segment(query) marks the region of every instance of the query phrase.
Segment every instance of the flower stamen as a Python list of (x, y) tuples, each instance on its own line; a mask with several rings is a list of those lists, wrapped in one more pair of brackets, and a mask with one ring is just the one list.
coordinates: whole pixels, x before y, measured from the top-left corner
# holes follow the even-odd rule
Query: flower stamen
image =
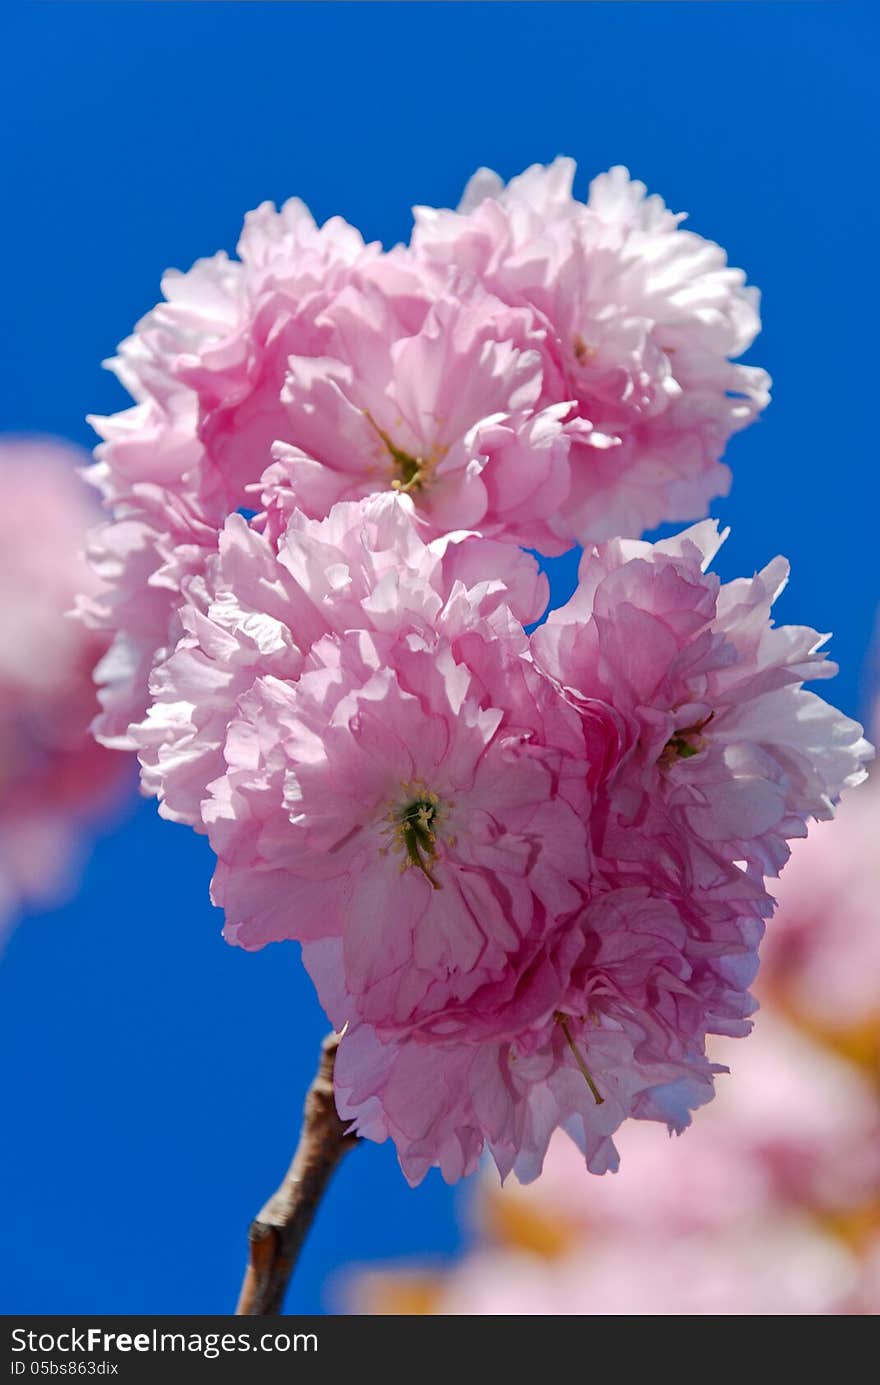
[(713, 710), (707, 717), (691, 726), (676, 731), (668, 740), (661, 753), (658, 763), (667, 768), (680, 759), (686, 759), (695, 756), (705, 749), (708, 743), (707, 738), (702, 734), (704, 730), (714, 718), (715, 714)]
[(391, 488), (405, 495), (421, 489), (426, 484), (433, 466), (433, 460), (412, 455), (397, 447), (387, 432), (376, 423), (369, 411), (365, 411), (365, 416), (381, 440), (391, 458), (397, 473), (391, 481)]
[(442, 814), (439, 797), (420, 782), (401, 785), (408, 797), (404, 805), (395, 805), (389, 810), (387, 831), (391, 833), (391, 846), (403, 854), (400, 868), (402, 872), (413, 866), (421, 871), (435, 890), (443, 888), (431, 870), (436, 858), (437, 830)]

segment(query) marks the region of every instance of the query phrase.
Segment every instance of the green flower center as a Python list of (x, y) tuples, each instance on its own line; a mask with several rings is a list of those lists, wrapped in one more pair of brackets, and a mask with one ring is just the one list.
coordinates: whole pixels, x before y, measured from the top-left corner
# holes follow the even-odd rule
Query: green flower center
[(668, 740), (659, 758), (659, 763), (667, 768), (680, 759), (687, 759), (697, 755), (708, 746), (708, 738), (702, 734), (714, 717), (714, 710), (707, 717), (691, 726), (676, 731)]
[(414, 867), (423, 873), (435, 890), (443, 888), (431, 870), (437, 858), (437, 831), (443, 816), (443, 809), (438, 796), (427, 788), (422, 781), (402, 785), (404, 792), (404, 800), (393, 805), (388, 812), (385, 831), (390, 834), (390, 848), (403, 856), (400, 865), (401, 872)]

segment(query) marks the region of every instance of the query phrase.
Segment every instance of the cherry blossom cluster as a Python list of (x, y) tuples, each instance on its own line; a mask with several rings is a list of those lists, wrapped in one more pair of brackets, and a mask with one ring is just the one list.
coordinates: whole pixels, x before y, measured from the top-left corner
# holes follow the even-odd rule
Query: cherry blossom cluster
[[(834, 672), (813, 629), (774, 626), (769, 610), (787, 575), (779, 558), (752, 578), (723, 584), (708, 568), (723, 536), (709, 520), (654, 545), (638, 536), (662, 521), (699, 520), (730, 480), (721, 458), (730, 435), (753, 420), (769, 398), (765, 372), (737, 362), (758, 331), (757, 297), (726, 258), (618, 167), (593, 182), (586, 204), (572, 196), (573, 164), (563, 158), (504, 184), (484, 170), (472, 179), (457, 212), (417, 208), (411, 244), (384, 251), (337, 218), (319, 228), (298, 200), (248, 215), (235, 261), (221, 254), (163, 280), (164, 301), (145, 317), (111, 364), (136, 401), (125, 413), (94, 421), (103, 439), (93, 473), (110, 513), (91, 554), (104, 586), (86, 616), (114, 640), (98, 672), (103, 709), (95, 730), (106, 744), (138, 749), (144, 787), (167, 817), (207, 834), (219, 861), (212, 888), (230, 940), (246, 948), (295, 939), (334, 1028), (344, 1032), (335, 1068), (338, 1110), (364, 1137), (394, 1140), (405, 1175), (415, 1183), (434, 1165), (451, 1181), (471, 1171), (487, 1146), (501, 1171), (536, 1177), (554, 1129), (568, 1130), (594, 1173), (617, 1167), (614, 1133), (629, 1116), (681, 1130), (714, 1090), (706, 1034), (746, 1034), (759, 942), (773, 903), (768, 887), (811, 818), (830, 818), (841, 791), (861, 778), (868, 749), (860, 728), (802, 686)], [(528, 548), (552, 555), (583, 546), (578, 591), (544, 623), (548, 586)]]
[(93, 496), (77, 474), (88, 457), (57, 439), (9, 436), (0, 441), (0, 469), (6, 502), (0, 516), (0, 586), (4, 602), (3, 637), (0, 641), (0, 940), (25, 909), (57, 903), (72, 883), (84, 843), (86, 820), (108, 807), (128, 767), (124, 760), (96, 744), (88, 729), (97, 707), (91, 670), (106, 648), (106, 638), (71, 618), (76, 595), (97, 594), (97, 583), (83, 556), (87, 534), (101, 515)]

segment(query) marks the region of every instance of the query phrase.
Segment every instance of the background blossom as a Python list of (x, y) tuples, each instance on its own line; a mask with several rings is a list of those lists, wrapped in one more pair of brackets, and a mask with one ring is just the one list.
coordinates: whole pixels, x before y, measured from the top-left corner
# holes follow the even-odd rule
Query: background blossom
[(91, 673), (105, 642), (72, 618), (73, 601), (82, 590), (95, 590), (98, 584), (86, 563), (82, 546), (98, 509), (77, 471), (87, 458), (75, 449), (53, 438), (9, 438), (0, 441), (0, 478), (7, 501), (0, 511), (0, 587), (4, 601), (3, 631), (0, 640), (0, 935), (22, 909), (54, 903), (71, 889), (84, 845), (84, 822), (109, 807), (128, 765), (122, 758), (96, 745), (88, 729), (96, 705)]
[(764, 982), (777, 1003), (783, 1005), (797, 1020), (873, 1071), (877, 1067), (880, 1014), (877, 979), (880, 974), (880, 927), (878, 923), (878, 864), (875, 846), (880, 825), (880, 789), (875, 771), (867, 784), (846, 798), (834, 823), (821, 824), (804, 843), (794, 843), (791, 860), (775, 889), (777, 912), (763, 952)]

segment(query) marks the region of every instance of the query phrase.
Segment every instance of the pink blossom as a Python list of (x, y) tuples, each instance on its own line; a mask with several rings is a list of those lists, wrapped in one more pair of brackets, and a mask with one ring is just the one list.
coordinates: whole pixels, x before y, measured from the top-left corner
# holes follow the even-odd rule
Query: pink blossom
[(465, 527), (554, 554), (587, 537), (634, 531), (665, 518), (693, 517), (728, 483), (718, 459), (730, 431), (747, 423), (767, 399), (764, 373), (730, 363), (757, 331), (756, 302), (718, 248), (680, 229), (676, 218), (618, 170), (597, 180), (586, 208), (570, 197), (571, 165), (563, 159), (547, 170), (532, 169), (503, 191), (490, 174), (475, 180), (461, 214), (419, 212), (413, 251), (401, 246), (385, 254), (337, 217), (319, 228), (299, 200), (249, 213), (234, 260), (221, 253), (162, 279), (165, 300), (143, 318), (110, 365), (136, 401), (131, 409), (93, 421), (102, 438), (93, 475), (113, 516), (92, 542), (94, 563), (115, 573), (112, 593), (86, 610), (87, 619), (116, 638), (99, 675), (102, 707), (97, 732), (108, 744), (129, 745), (128, 725), (146, 710), (149, 666), (176, 642), (180, 583), (203, 567), (227, 516), (237, 509), (280, 511), (277, 527), (293, 507), (320, 519), (335, 502), (394, 486), (408, 490), (434, 534)]
[[(727, 780), (751, 764), (744, 736), (762, 727), (761, 706), (774, 708), (769, 749), (778, 759), (773, 816), (791, 834), (793, 811), (826, 811), (865, 750), (855, 727), (800, 689), (803, 676), (824, 669), (813, 632), (768, 629), (772, 584), (761, 578), (723, 588), (701, 568), (717, 537), (709, 524), (664, 545), (615, 543), (587, 555), (579, 592), (530, 642), (520, 624), (538, 616), (546, 590), (531, 559), (508, 545), (461, 534), (430, 541), (411, 497), (393, 493), (335, 506), (324, 521), (278, 510), (264, 535), (232, 515), (204, 572), (185, 580), (180, 639), (153, 674), (154, 705), (132, 732), (141, 750), (145, 786), (162, 798), (165, 814), (206, 829), (219, 858), (213, 897), (227, 912), (227, 937), (249, 948), (295, 938), (334, 1027), (345, 1031), (336, 1068), (339, 1109), (372, 1139), (393, 1138), (406, 1175), (415, 1182), (435, 1163), (451, 1181), (470, 1171), (487, 1145), (502, 1172), (535, 1178), (554, 1129), (567, 1128), (595, 1173), (617, 1166), (613, 1134), (629, 1116), (684, 1129), (692, 1109), (711, 1098), (716, 1065), (705, 1056), (706, 1035), (747, 1033), (765, 897), (762, 870), (777, 859), (761, 839), (712, 833), (671, 780), (680, 760), (688, 770), (711, 759), (702, 733), (717, 721), (722, 740), (703, 800), (723, 803)], [(837, 780), (815, 787), (823, 753)], [(797, 723), (807, 707), (806, 751)]]
[(209, 798), (208, 785), (226, 772), (224, 749), (230, 724), (237, 719), (237, 703), (265, 675), (293, 682), (299, 678), (307, 654), (323, 636), (359, 629), (380, 632), (432, 620), (460, 584), (459, 604), (467, 591), (485, 616), (503, 601), (521, 623), (537, 620), (547, 604), (547, 583), (533, 559), (513, 547), (462, 534), (427, 543), (409, 497), (388, 493), (364, 502), (338, 504), (324, 521), (311, 520), (294, 511), (275, 540), (255, 531), (240, 515), (230, 516), (220, 534), (217, 554), (208, 556), (202, 571), (183, 581), (185, 599), (176, 618), (179, 639), (159, 658), (152, 680), (153, 702), (145, 719), (131, 726), (131, 736), (140, 753), (144, 789), (160, 798), (164, 816), (201, 828), (202, 804)]
[[(753, 577), (723, 584), (705, 569), (724, 538), (710, 520), (658, 544), (616, 540), (585, 551), (578, 591), (531, 639), (537, 658), (577, 706), (598, 699), (611, 705), (625, 728), (626, 749), (595, 822), (594, 845), (597, 854), (639, 874), (668, 870), (696, 881), (703, 889), (743, 895), (786, 863), (789, 839), (805, 835), (809, 818), (830, 818), (842, 789), (862, 781), (870, 751), (858, 725), (803, 688), (803, 681), (831, 676), (837, 669), (820, 650), (825, 638), (807, 627), (772, 625), (769, 609), (787, 579), (787, 563), (778, 558)], [(759, 914), (770, 910), (754, 895)]]
[(410, 493), (424, 522), (437, 534), (464, 528), (557, 553), (568, 546), (555, 535), (553, 523), (569, 492), (568, 443), (561, 424), (570, 407), (565, 399), (536, 411), (544, 387), (541, 350), (544, 337), (529, 309), (511, 309), (478, 288), (454, 278), (426, 295), (416, 315), (409, 304), (405, 313), (374, 284), (340, 293), (320, 320), (328, 335), (322, 355), (292, 356), (282, 397), (289, 415), (273, 451), (279, 463), (266, 475), (268, 501), (275, 495), (313, 516), (321, 516), (338, 499), (354, 499), (389, 486)]
[(92, 476), (113, 516), (92, 538), (92, 563), (111, 580), (101, 599), (83, 608), (86, 620), (114, 637), (111, 652), (99, 671), (101, 712), (95, 732), (108, 744), (129, 746), (128, 725), (144, 715), (150, 667), (180, 636), (176, 620), (182, 579), (199, 570), (216, 547), (218, 532), (229, 512), (255, 505), (250, 490), (271, 460), (270, 444), (283, 433), (280, 394), (290, 352), (306, 350), (316, 339), (315, 317), (348, 276), (378, 258), (378, 246), (365, 247), (358, 233), (336, 217), (319, 229), (302, 203), (293, 198), (278, 211), (267, 202), (246, 217), (237, 261), (222, 253), (196, 263), (186, 275), (170, 270), (161, 281), (165, 300), (143, 318), (109, 366), (133, 396), (134, 406), (116, 415), (91, 420), (102, 438)]
[(626, 1118), (661, 1122), (676, 1132), (688, 1126), (691, 1110), (712, 1099), (714, 1074), (722, 1070), (705, 1056), (707, 1032), (747, 1033), (751, 1002), (745, 989), (756, 965), (751, 917), (702, 897), (652, 893), (647, 886), (608, 887), (595, 865), (588, 887), (595, 896), (543, 945), (540, 971), (526, 993), (518, 981), (518, 1003), (513, 1007), (497, 988), (473, 993), (458, 1041), (439, 1030), (432, 1036), (416, 1030), (397, 1036), (358, 1024), (340, 981), (345, 965), (338, 946), (304, 947), (304, 957), (334, 1024), (348, 1023), (337, 1058), (336, 1079), (338, 1108), (370, 1139), (394, 1139), (405, 1174), (414, 1183), (436, 1162), (449, 1182), (472, 1171), (485, 1142), (503, 1176), (513, 1169), (523, 1183), (538, 1177), (551, 1136), (560, 1126), (569, 1133), (593, 1174), (617, 1168), (619, 1154), (611, 1138)]
[(780, 559), (751, 580), (724, 585), (704, 570), (720, 541), (711, 523), (654, 546), (618, 538), (586, 551), (576, 597), (529, 641), (524, 632), (546, 605), (546, 583), (519, 544), (558, 554), (574, 541), (700, 513), (726, 483), (723, 446), (767, 402), (764, 373), (732, 363), (758, 331), (756, 300), (718, 248), (678, 228), (679, 219), (619, 169), (595, 181), (588, 206), (573, 201), (568, 160), (501, 185), (481, 172), (458, 213), (418, 212), (413, 247), (383, 253), (337, 219), (319, 229), (298, 201), (250, 214), (234, 261), (220, 254), (162, 282), (166, 300), (143, 320), (112, 366), (137, 402), (123, 414), (96, 422), (103, 438), (94, 477), (111, 515), (91, 543), (100, 588), (82, 597), (82, 616), (114, 642), (100, 666), (103, 741), (139, 748), (144, 786), (168, 817), (206, 831), (219, 859), (212, 896), (226, 911), (226, 937), (247, 948), (295, 939), (341, 1041), (336, 1073), (340, 1112), (371, 1139), (391, 1138), (412, 1182), (436, 1164), (449, 1180), (471, 1171), (487, 1147), (502, 1173), (535, 1178), (555, 1129), (565, 1128), (594, 1173), (617, 1167), (614, 1133), (629, 1117), (682, 1130), (714, 1090), (706, 1035), (747, 1033), (758, 945), (771, 904), (765, 885), (811, 817), (826, 817), (869, 753), (859, 728), (801, 686), (832, 671), (812, 630), (771, 626), (769, 609), (786, 575)]
[(0, 518), (0, 585), (5, 606), (0, 650), (0, 925), (26, 905), (48, 903), (63, 894), (73, 876), (82, 844), (84, 819), (101, 809), (127, 767), (124, 760), (96, 745), (87, 728), (96, 706), (91, 670), (105, 647), (102, 639), (70, 618), (77, 592), (98, 589), (81, 550), (97, 509), (76, 471), (86, 459), (75, 449), (54, 439), (9, 438), (0, 443), (0, 465), (5, 501)]
[(187, 274), (171, 270), (161, 280), (165, 300), (139, 322), (134, 335), (121, 344), (118, 357), (107, 363), (136, 400), (134, 408), (120, 415), (92, 420), (105, 440), (98, 452), (103, 490), (116, 501), (139, 500), (144, 486), (155, 486), (189, 499), (208, 518), (247, 504), (248, 486), (264, 468), (252, 457), (268, 456), (269, 445), (283, 433), (280, 395), (288, 355), (316, 338), (315, 322), (323, 307), (353, 272), (377, 258), (379, 246), (365, 246), (358, 232), (336, 217), (319, 229), (300, 200), (292, 198), (278, 211), (268, 202), (247, 215), (238, 247), (239, 261), (222, 254), (197, 262)]
[(545, 360), (546, 401), (575, 400), (577, 409), (568, 426), (571, 442), (571, 490), (555, 532), (577, 542), (639, 533), (664, 521), (696, 519), (705, 514), (710, 499), (728, 490), (731, 475), (720, 459), (730, 435), (749, 424), (768, 401), (769, 377), (760, 369), (733, 363), (750, 345), (759, 329), (758, 294), (745, 286), (742, 272), (728, 267), (722, 248), (679, 226), (681, 219), (619, 167), (593, 180), (586, 205), (572, 198), (574, 161), (559, 158), (549, 167), (534, 166), (506, 185), (486, 168), (472, 178), (457, 213), (417, 207), (413, 246), (418, 259), (440, 271), (451, 265), (474, 274), (491, 293), (512, 306), (532, 308), (546, 327)]
[[(686, 956), (686, 929), (670, 901), (634, 898), (623, 892), (602, 897), (545, 943), (539, 970), (528, 975), (529, 989), (513, 1006), (495, 989), (473, 997), (474, 1017), (462, 1016), (461, 1040), (416, 1032), (388, 1038), (362, 1024), (351, 1024), (342, 1038), (336, 1065), (337, 1105), (368, 1139), (393, 1138), (404, 1173), (414, 1183), (435, 1163), (450, 1183), (474, 1170), (485, 1144), (503, 1176), (513, 1170), (524, 1183), (539, 1175), (551, 1135), (561, 1126), (572, 1136), (592, 1173), (617, 1168), (618, 1156), (612, 1137), (627, 1116), (660, 1121), (679, 1131), (690, 1121), (690, 1110), (711, 1099), (714, 1067), (703, 1054), (708, 1008), (688, 992), (692, 969)], [(340, 946), (303, 950), (332, 1018), (342, 1013)]]
[[(226, 603), (228, 637), (268, 633), (246, 692), (237, 693), (225, 742), (226, 774), (213, 783), (202, 813), (219, 858), (214, 895), (226, 908), (228, 935), (248, 947), (291, 936), (307, 943), (307, 960), (321, 976), (322, 945), (330, 940), (345, 945), (340, 981), (352, 1014), (400, 1034), (416, 1027), (442, 1036), (493, 1025), (499, 1006), (524, 1013), (546, 1008), (547, 983), (536, 962), (545, 936), (580, 905), (589, 863), (584, 823), (589, 771), (580, 721), (532, 666), (521, 624), (501, 601), (507, 593), (497, 579), (474, 582), (476, 553), (468, 539), (427, 545), (419, 538), (408, 500), (386, 497), (336, 508), (325, 522), (294, 521), (279, 549), (279, 564), (295, 575), (288, 607), (290, 636)], [(332, 1012), (336, 977), (318, 988)], [(494, 546), (481, 541), (478, 560), (486, 567)], [(522, 554), (515, 565), (534, 574), (534, 562)], [(235, 666), (235, 653), (226, 652), (221, 673)], [(199, 661), (212, 651), (202, 639)]]

